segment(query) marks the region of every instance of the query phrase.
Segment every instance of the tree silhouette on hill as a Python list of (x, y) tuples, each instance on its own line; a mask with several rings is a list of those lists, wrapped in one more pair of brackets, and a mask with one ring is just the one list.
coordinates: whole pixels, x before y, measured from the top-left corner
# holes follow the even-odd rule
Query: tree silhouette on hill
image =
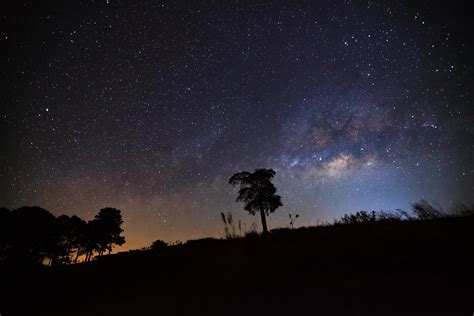
[(125, 243), (125, 239), (121, 234), (124, 230), (120, 227), (123, 222), (120, 210), (108, 207), (100, 210), (93, 220), (87, 222), (77, 216), (63, 215), (56, 217), (45, 209), (35, 206), (25, 206), (11, 211), (5, 208), (0, 208), (0, 260), (14, 260), (20, 262), (37, 262), (41, 263), (49, 261), (50, 266), (72, 263), (76, 263), (81, 256), (85, 255), (85, 261), (89, 261), (95, 253), (101, 255), (106, 251), (111, 252), (114, 245), (121, 245)]
[(239, 202), (244, 202), (244, 209), (254, 216), (258, 211), (261, 217), (262, 225), (264, 233), (268, 232), (266, 220), (266, 216), (275, 211), (278, 207), (282, 206), (281, 197), (276, 194), (277, 189), (270, 180), (275, 176), (276, 172), (271, 169), (256, 169), (253, 173), (245, 171), (234, 174), (229, 180), (229, 184), (240, 187), (236, 201)]
[(56, 238), (56, 220), (55, 216), (45, 209), (35, 206), (31, 207), (25, 206), (11, 212), (7, 229), (8, 233), (8, 255), (22, 260), (27, 259), (37, 262), (41, 262), (50, 255), (54, 251)]
[(100, 210), (93, 221), (97, 222), (98, 227), (96, 227), (98, 231), (98, 239), (97, 241), (99, 253), (101, 256), (104, 251), (108, 250), (109, 254), (111, 252), (114, 245), (121, 245), (125, 243), (125, 238), (120, 235), (123, 231), (121, 227), (123, 222), (121, 212), (120, 210), (113, 208), (108, 207)]
[(73, 260), (70, 260), (76, 264), (80, 256), (85, 254), (85, 245), (87, 241), (87, 222), (79, 217), (74, 215), (69, 218), (69, 224), (68, 228), (69, 230), (68, 234), (69, 240), (70, 246), (69, 244), (71, 250), (75, 249), (75, 255)]
[(158, 251), (166, 248), (168, 245), (165, 241), (161, 240), (156, 240), (151, 244), (150, 249), (154, 251)]

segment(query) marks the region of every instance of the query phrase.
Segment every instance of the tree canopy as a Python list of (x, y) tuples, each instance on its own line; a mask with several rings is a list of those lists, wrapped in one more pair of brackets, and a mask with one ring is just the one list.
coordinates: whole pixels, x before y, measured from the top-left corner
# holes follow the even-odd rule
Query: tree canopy
[(237, 202), (244, 202), (244, 209), (254, 216), (258, 212), (260, 213), (264, 232), (268, 231), (265, 217), (272, 213), (279, 207), (283, 205), (281, 201), (281, 196), (276, 194), (277, 189), (276, 188), (271, 181), (277, 172), (271, 169), (256, 169), (253, 173), (246, 171), (235, 173), (229, 180), (230, 184), (239, 187)]
[(49, 259), (49, 265), (56, 265), (77, 262), (79, 258), (84, 255), (86, 261), (90, 260), (94, 254), (102, 255), (107, 249), (110, 253), (114, 245), (121, 245), (125, 243), (125, 238), (120, 234), (124, 231), (121, 227), (123, 222), (120, 209), (108, 208), (101, 209), (94, 219), (87, 222), (77, 216), (63, 215), (56, 217), (45, 209), (35, 206), (31, 207), (26, 206), (11, 211), (5, 208), (0, 208), (0, 260), (12, 260), (42, 262)]

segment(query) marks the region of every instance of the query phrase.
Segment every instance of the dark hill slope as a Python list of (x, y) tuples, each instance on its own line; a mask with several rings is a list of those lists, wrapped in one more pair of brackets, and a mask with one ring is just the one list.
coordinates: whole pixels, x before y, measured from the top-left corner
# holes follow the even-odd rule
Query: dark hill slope
[[(227, 240), (206, 239), (166, 248), (159, 252), (139, 251), (107, 256), (93, 262), (42, 270), (15, 285), (30, 289), (22, 292), (24, 303), (16, 306), (10, 298), (10, 310), (19, 313), (28, 307), (36, 315), (194, 315), (198, 314), (233, 315), (289, 315), (302, 314), (325, 315), (471, 315), (474, 311), (474, 222), (471, 218), (448, 218), (426, 221), (386, 222), (306, 228), (291, 230), (277, 230), (266, 236)], [(9, 277), (22, 280), (12, 272)]]

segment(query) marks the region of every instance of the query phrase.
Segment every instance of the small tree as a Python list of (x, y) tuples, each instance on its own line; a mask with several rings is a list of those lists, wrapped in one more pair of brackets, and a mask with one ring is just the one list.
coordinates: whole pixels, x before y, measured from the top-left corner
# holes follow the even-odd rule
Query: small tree
[(295, 225), (296, 220), (299, 216), (299, 214), (297, 214), (294, 216), (292, 216), (291, 212), (289, 215), (290, 221), (290, 225), (293, 230), (294, 227), (294, 223)]
[(161, 240), (156, 240), (151, 244), (150, 249), (154, 251), (158, 251), (163, 249), (167, 247), (168, 245), (165, 241)]
[(235, 186), (238, 185), (240, 189), (238, 193), (237, 202), (244, 201), (244, 209), (254, 216), (258, 211), (261, 217), (262, 225), (264, 233), (268, 232), (266, 220), (266, 216), (275, 211), (278, 207), (283, 205), (280, 196), (276, 194), (277, 190), (271, 181), (271, 180), (276, 174), (274, 170), (270, 169), (258, 169), (252, 173), (245, 171), (234, 174), (229, 180), (230, 184)]

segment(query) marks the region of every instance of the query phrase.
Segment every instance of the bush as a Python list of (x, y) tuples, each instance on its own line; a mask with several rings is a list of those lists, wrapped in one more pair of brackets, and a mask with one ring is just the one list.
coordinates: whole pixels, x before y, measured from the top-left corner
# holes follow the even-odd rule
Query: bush
[(168, 247), (168, 245), (165, 241), (161, 240), (156, 240), (151, 244), (150, 248), (151, 250), (156, 251), (164, 249), (167, 247)]

